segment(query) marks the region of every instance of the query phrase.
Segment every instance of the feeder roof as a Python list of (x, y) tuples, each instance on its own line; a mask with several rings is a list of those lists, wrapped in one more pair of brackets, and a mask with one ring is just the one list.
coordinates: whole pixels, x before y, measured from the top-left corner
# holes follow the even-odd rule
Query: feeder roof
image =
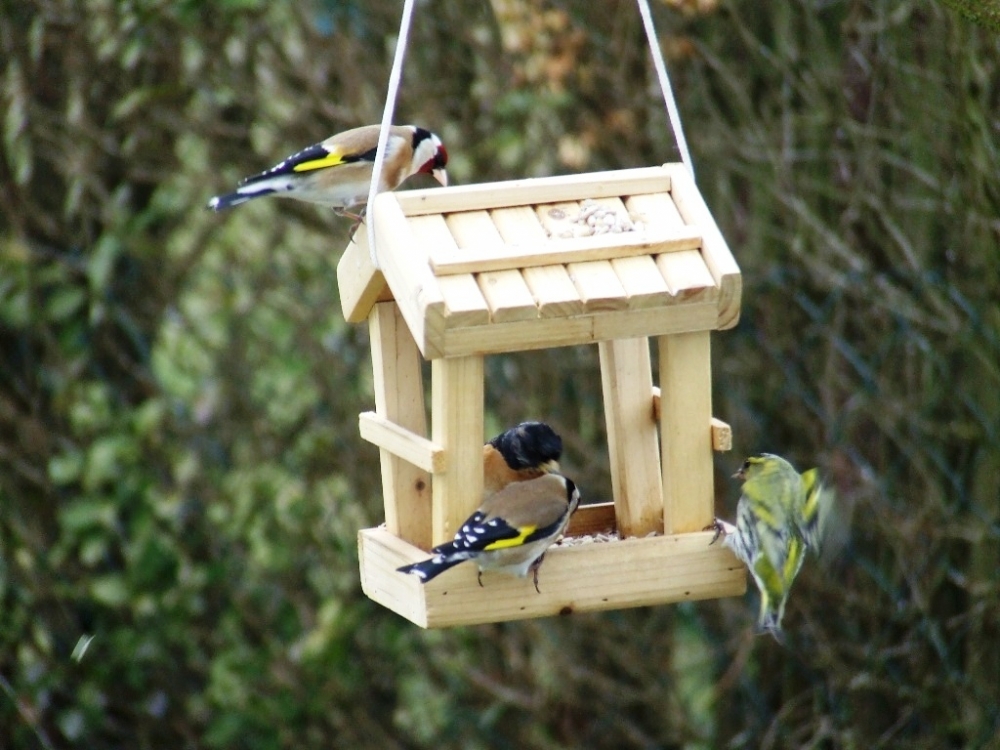
[(371, 211), (380, 270), (371, 265), (365, 228), (359, 228), (339, 264), (338, 275), (345, 318), (355, 323), (366, 319), (374, 303), (394, 298), (424, 358), (507, 352), (625, 338), (730, 328), (738, 322), (741, 290), (740, 271), (689, 173), (678, 163), (659, 167), (379, 194)]

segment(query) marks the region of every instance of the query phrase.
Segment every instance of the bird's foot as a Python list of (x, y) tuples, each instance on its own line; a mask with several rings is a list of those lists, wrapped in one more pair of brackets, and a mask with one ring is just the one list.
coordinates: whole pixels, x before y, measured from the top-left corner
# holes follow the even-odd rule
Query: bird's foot
[(360, 211), (356, 213), (348, 210), (345, 208), (337, 208), (335, 210), (337, 214), (353, 220), (358, 223), (360, 223), (364, 220), (365, 212), (364, 208)]
[(354, 241), (354, 238), (358, 230), (361, 226), (363, 222), (363, 218), (354, 217), (354, 222), (349, 230), (349, 234), (348, 236), (349, 242)]
[(544, 553), (534, 561), (529, 568), (532, 572), (533, 583), (537, 593), (540, 593), (540, 590), (538, 581), (540, 568), (544, 558)]
[(335, 213), (340, 216), (350, 219), (354, 222), (349, 231), (349, 241), (353, 241), (355, 235), (360, 226), (363, 222), (365, 217), (365, 209), (363, 206), (362, 210), (356, 213), (349, 211), (345, 208), (335, 208)]
[(715, 533), (710, 543), (710, 546), (714, 544), (722, 535), (729, 535), (736, 532), (736, 528), (732, 525), (716, 517), (711, 525), (704, 527), (703, 531), (715, 530)]

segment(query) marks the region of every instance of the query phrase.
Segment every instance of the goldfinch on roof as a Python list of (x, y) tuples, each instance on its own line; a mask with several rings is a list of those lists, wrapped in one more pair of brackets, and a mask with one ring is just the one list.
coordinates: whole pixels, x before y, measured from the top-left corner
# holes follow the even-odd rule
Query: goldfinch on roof
[[(366, 203), (371, 182), (380, 128), (375, 124), (342, 132), (291, 155), (266, 171), (242, 180), (235, 192), (213, 197), (207, 207), (218, 211), (241, 204), (253, 199), (270, 195), (293, 198), (332, 207), (340, 213), (348, 215), (347, 209)], [(423, 173), (431, 175), (443, 186), (447, 185), (447, 152), (438, 136), (420, 126), (391, 126), (380, 178), (379, 192), (393, 190), (413, 174)]]

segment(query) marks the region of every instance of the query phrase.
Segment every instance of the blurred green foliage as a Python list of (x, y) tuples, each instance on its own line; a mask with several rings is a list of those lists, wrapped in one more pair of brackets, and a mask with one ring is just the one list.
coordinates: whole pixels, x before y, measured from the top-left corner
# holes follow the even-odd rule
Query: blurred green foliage
[(943, 0), (943, 2), (973, 22), (983, 25), (995, 31), (1000, 31), (1000, 2), (996, 0)]
[[(556, 748), (993, 748), (1000, 730), (1000, 262), (999, 48), (997, 37), (926, 0), (758, 3), (670, 0), (655, 7), (702, 189), (743, 269), (745, 290), (741, 325), (715, 337), (715, 412), (733, 425), (738, 453), (773, 449), (803, 468), (819, 463), (840, 494), (841, 525), (827, 560), (806, 565), (788, 608), (789, 647), (752, 636), (752, 598), (422, 633), (359, 594), (356, 529), (381, 521), (377, 452), (358, 439), (355, 416), (373, 403), (366, 329), (341, 320), (334, 270), (349, 227), (318, 208), (264, 200), (219, 217), (202, 209), (208, 197), (306, 143), (379, 117), (399, 10), (397, 3), (122, 0), (0, 2), (0, 131), (0, 746), (15, 748)], [(458, 183), (646, 165), (677, 159), (631, 2), (439, 1), (418, 6), (398, 112), (443, 134)], [(592, 500), (611, 494), (596, 355), (590, 347), (488, 359), (489, 431), (529, 417), (545, 418), (565, 435), (568, 469)], [(725, 479), (743, 455), (721, 457), (717, 486), (719, 513), (730, 516), (738, 489)]]

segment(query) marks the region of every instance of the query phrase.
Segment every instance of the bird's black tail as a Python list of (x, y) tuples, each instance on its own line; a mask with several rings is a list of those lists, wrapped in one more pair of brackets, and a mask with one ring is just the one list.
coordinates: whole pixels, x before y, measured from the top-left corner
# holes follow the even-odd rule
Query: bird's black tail
[(276, 192), (273, 190), (267, 190), (253, 193), (235, 192), (213, 197), (208, 204), (208, 208), (218, 212), (228, 208), (236, 206), (258, 197)]
[(446, 551), (437, 552), (432, 558), (421, 562), (403, 566), (397, 569), (400, 572), (416, 575), (425, 583), (454, 566), (470, 558), (470, 554), (466, 551), (455, 551), (452, 544), (448, 544), (453, 548)]

